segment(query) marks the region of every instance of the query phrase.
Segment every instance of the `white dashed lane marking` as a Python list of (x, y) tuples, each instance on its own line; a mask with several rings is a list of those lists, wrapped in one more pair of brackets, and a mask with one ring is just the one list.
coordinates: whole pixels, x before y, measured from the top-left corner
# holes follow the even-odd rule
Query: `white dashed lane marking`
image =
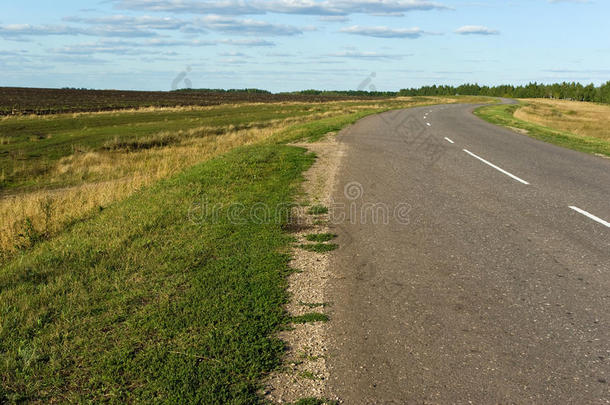
[(574, 206), (570, 206), (569, 208), (601, 224), (607, 226), (605, 227), (610, 227), (610, 223), (590, 213), (579, 208)]
[(499, 167), (469, 151), (465, 149), (463, 149), (463, 151), (479, 160), (493, 168), (508, 176), (517, 181), (523, 183), (521, 184), (529, 185), (530, 183), (518, 177)]

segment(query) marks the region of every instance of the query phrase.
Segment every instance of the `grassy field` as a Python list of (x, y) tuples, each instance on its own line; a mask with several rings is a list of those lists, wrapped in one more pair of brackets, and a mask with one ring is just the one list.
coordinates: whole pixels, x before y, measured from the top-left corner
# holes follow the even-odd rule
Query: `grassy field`
[(47, 116), (10, 117), (0, 121), (0, 136), (3, 141), (0, 147), (0, 214), (3, 219), (0, 236), (0, 258), (59, 232), (74, 223), (145, 186), (204, 160), (238, 146), (258, 142), (274, 133), (301, 123), (374, 107), (374, 104), (328, 103), (324, 104), (283, 104), (232, 105), (204, 108), (155, 109), (121, 112)]
[(293, 104), (227, 105), (219, 107), (200, 108), (196, 107), (136, 110), (124, 112), (110, 112), (86, 114), (65, 114), (41, 117), (33, 116), (7, 117), (0, 121), (0, 132), (1, 154), (11, 159), (1, 159), (2, 189), (36, 187), (41, 183), (61, 187), (84, 181), (98, 181), (119, 175), (114, 170), (110, 173), (80, 173), (70, 178), (61, 169), (56, 173), (50, 173), (57, 162), (64, 158), (90, 152), (134, 152), (182, 143), (188, 138), (192, 139), (224, 134), (230, 131), (268, 127), (283, 120), (303, 117), (307, 119), (316, 118), (316, 114), (329, 114), (346, 107), (342, 105), (328, 103), (319, 105), (305, 104)]
[(598, 104), (560, 100), (538, 99), (523, 99), (519, 105), (499, 105), (483, 107), (475, 111), (476, 115), (494, 124), (507, 127), (541, 140), (561, 146), (588, 153), (610, 156), (610, 106)]
[[(376, 111), (444, 102), (478, 101), (482, 99), (417, 98), (382, 101), (305, 104), (246, 105), (152, 110), (41, 117), (12, 117), (1, 120), (4, 179), (0, 204), (3, 230), (3, 260), (0, 270), (0, 402), (78, 402), (257, 403), (260, 378), (277, 366), (284, 346), (271, 336), (291, 321), (283, 309), (291, 239), (286, 232), (291, 204), (299, 190), (302, 173), (315, 159), (303, 149), (286, 145), (291, 141), (315, 140)], [(260, 205), (271, 208), (261, 222)], [(313, 312), (308, 319), (320, 321)], [(9, 156), (21, 156), (17, 163)]]

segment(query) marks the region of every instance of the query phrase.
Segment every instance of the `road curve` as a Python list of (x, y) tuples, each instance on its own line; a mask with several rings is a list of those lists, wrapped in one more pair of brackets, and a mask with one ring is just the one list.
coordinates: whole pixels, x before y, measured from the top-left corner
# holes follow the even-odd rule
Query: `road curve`
[(328, 362), (331, 373), (329, 392), (349, 404), (456, 403), (547, 403), (610, 404), (610, 219), (610, 160), (554, 146), (484, 122), (472, 115), (473, 105), (443, 105), (390, 112), (365, 118), (338, 136), (346, 150), (333, 196), (333, 225), (340, 248), (332, 254), (331, 263), (335, 276), (328, 286), (327, 296), (332, 298)]

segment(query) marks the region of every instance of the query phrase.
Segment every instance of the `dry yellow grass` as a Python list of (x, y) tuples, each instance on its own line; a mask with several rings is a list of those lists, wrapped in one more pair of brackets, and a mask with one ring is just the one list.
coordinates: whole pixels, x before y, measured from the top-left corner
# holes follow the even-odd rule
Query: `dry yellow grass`
[(108, 180), (92, 182), (66, 188), (51, 190), (42, 190), (6, 196), (0, 200), (0, 218), (4, 218), (0, 226), (0, 256), (12, 253), (19, 247), (27, 247), (36, 239), (36, 235), (47, 237), (57, 233), (70, 223), (83, 218), (93, 211), (126, 197), (143, 187), (169, 176), (185, 168), (237, 147), (258, 142), (270, 136), (275, 132), (294, 123), (295, 119), (287, 119), (267, 127), (242, 130), (227, 129), (225, 133), (200, 137), (186, 137), (183, 142), (171, 146), (126, 153), (118, 153), (110, 151), (95, 151), (71, 155), (61, 160), (52, 172), (49, 180), (58, 181), (59, 177), (78, 178), (94, 177), (99, 179), (112, 178)]
[(545, 126), (554, 129), (573, 133), (582, 136), (587, 136), (610, 141), (610, 106), (602, 105), (593, 103), (559, 100), (539, 99), (523, 99), (528, 104), (521, 108), (514, 114), (515, 118)]

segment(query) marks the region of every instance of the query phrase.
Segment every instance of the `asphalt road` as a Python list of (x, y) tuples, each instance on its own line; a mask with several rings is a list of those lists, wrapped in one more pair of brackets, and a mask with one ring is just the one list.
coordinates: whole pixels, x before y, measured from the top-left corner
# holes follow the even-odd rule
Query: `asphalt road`
[(333, 216), (340, 247), (330, 259), (336, 276), (329, 284), (327, 294), (331, 297), (330, 350), (330, 391), (347, 404), (458, 403), (493, 404), (497, 403), (610, 404), (610, 223), (610, 186), (610, 160), (553, 146), (482, 121), (471, 114), (474, 105), (446, 105), (391, 112), (364, 119), (338, 136), (347, 148), (334, 194)]

